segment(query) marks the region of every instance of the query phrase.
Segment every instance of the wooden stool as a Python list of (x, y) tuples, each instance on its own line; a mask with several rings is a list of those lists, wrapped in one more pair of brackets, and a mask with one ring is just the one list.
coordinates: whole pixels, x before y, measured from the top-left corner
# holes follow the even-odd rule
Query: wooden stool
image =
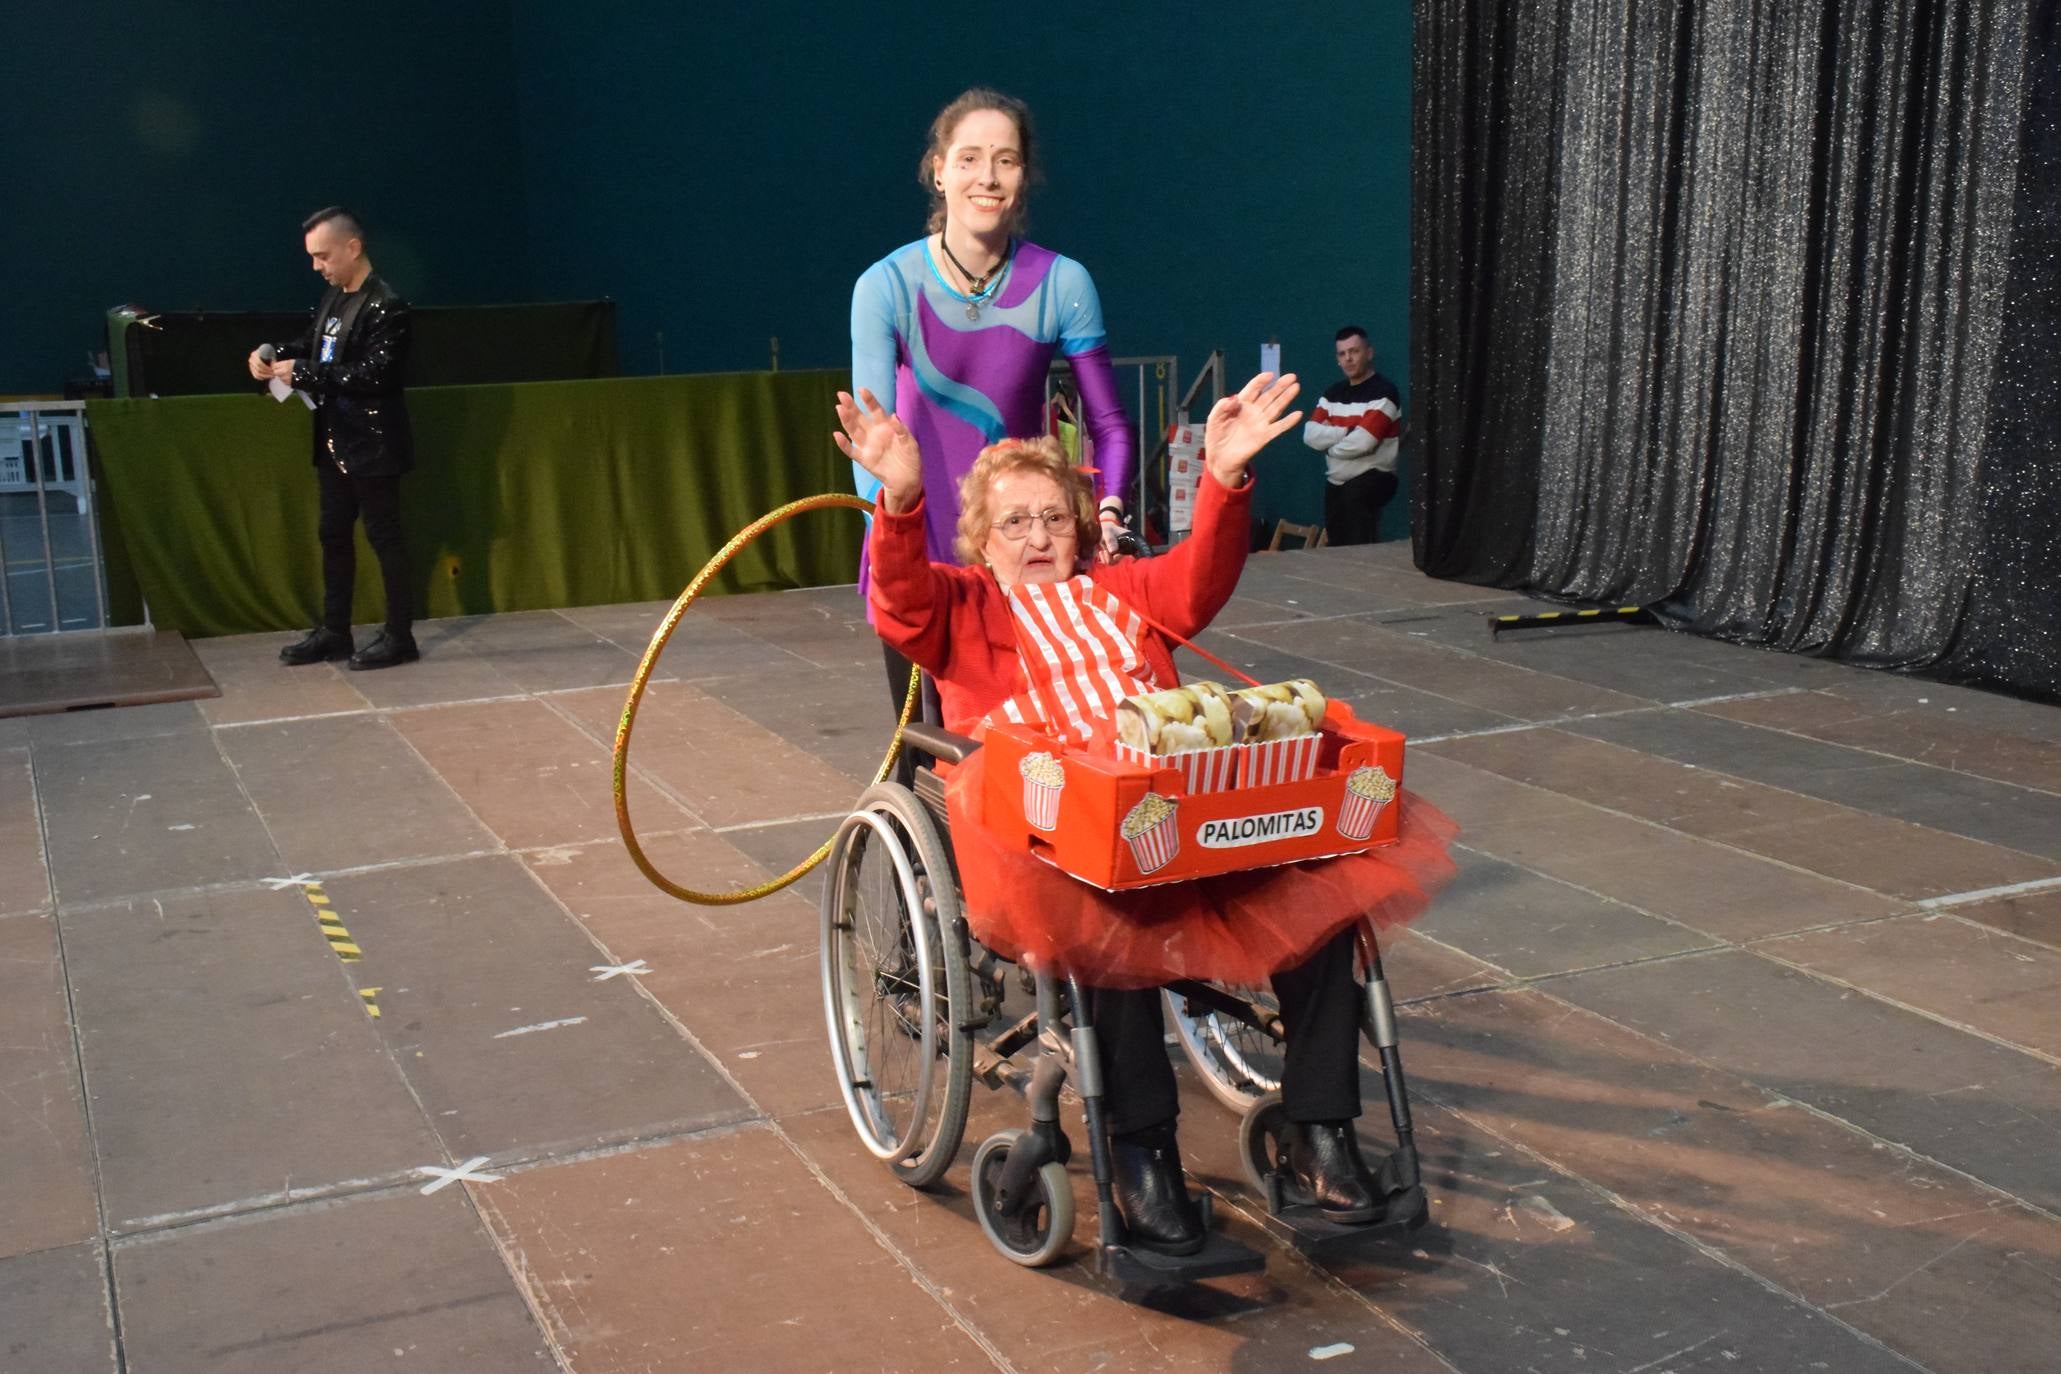
[(1326, 532), (1321, 524), (1297, 524), (1284, 519), (1277, 522), (1268, 546), (1268, 551), (1281, 551), (1283, 538), (1289, 535), (1301, 537), (1305, 549), (1323, 547), (1326, 542)]

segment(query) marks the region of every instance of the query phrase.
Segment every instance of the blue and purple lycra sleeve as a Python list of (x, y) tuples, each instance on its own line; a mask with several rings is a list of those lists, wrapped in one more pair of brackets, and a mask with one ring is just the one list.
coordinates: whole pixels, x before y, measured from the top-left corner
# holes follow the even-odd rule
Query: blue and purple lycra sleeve
[(1061, 258), (1055, 265), (1055, 288), (1059, 289), (1062, 311), (1059, 350), (1068, 358), (1074, 372), (1086, 426), (1093, 443), (1100, 496), (1117, 496), (1130, 503), (1135, 457), (1134, 435), (1122, 405), (1110, 359), (1099, 295), (1087, 270), (1072, 259)]
[[(896, 407), (896, 372), (898, 353), (894, 319), (893, 275), (887, 263), (881, 261), (860, 276), (854, 288), (851, 310), (852, 364), (852, 393), (855, 398), (862, 389), (870, 390), (890, 414)], [(854, 490), (867, 501), (875, 501), (882, 483), (854, 462)]]

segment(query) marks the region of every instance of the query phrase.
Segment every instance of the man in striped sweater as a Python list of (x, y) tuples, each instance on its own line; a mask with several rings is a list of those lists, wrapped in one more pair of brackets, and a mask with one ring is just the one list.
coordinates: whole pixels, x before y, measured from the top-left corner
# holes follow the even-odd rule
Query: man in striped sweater
[(1401, 421), (1398, 390), (1392, 382), (1374, 370), (1374, 353), (1363, 328), (1349, 324), (1336, 333), (1335, 355), (1345, 380), (1328, 388), (1304, 427), (1304, 443), (1326, 455), (1327, 473), (1324, 526), (1331, 545), (1365, 544), (1376, 540), (1382, 510), (1398, 489), (1397, 462)]

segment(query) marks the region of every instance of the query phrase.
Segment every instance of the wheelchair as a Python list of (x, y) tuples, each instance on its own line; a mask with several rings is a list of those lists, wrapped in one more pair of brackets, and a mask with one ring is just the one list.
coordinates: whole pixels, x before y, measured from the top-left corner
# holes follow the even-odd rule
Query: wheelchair
[[(1112, 1195), (1112, 1171), (1100, 1069), (1085, 989), (1077, 977), (1018, 969), (973, 940), (962, 911), (941, 775), (907, 758), (899, 778), (869, 787), (834, 836), (821, 901), (821, 978), (830, 1045), (850, 1119), (864, 1147), (911, 1188), (926, 1189), (944, 1178), (960, 1151), (974, 1081), (1023, 1093), (1030, 1109), (1028, 1127), (1002, 1131), (980, 1143), (971, 1160), (971, 1198), (980, 1227), (1003, 1256), (1028, 1268), (1055, 1264), (1071, 1243), (1076, 1207), (1067, 1168), (1073, 1149), (1060, 1121), (1060, 1091), (1070, 1080), (1083, 1106), (1096, 1205), (1097, 1270), (1126, 1287), (1162, 1287), (1262, 1269), (1265, 1257), (1213, 1229), (1208, 1191), (1196, 1195), (1208, 1241), (1198, 1254), (1178, 1258), (1130, 1245)], [(1284, 1196), (1286, 1116), (1279, 1093), (1284, 1030), (1271, 995), (1180, 981), (1163, 991), (1169, 1019), (1188, 1058), (1216, 1100), (1239, 1114), (1241, 1171), (1272, 1213), (1308, 1243), (1423, 1225), (1427, 1211), (1397, 1039), (1396, 1016), (1370, 925), (1359, 934), (1365, 979), (1361, 1030), (1379, 1054), (1397, 1145), (1375, 1172), (1385, 1211), (1375, 1226), (1336, 1226)], [(905, 747), (947, 765), (962, 762), (978, 744), (914, 720), (905, 728)], [(1011, 991), (1028, 995), (1028, 1007), (1011, 1006)]]

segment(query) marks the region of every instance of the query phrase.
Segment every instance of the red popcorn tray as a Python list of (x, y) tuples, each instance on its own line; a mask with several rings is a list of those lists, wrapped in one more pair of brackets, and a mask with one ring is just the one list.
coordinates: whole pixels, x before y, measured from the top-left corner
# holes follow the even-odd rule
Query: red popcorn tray
[[(1369, 850), (1396, 840), (1405, 738), (1396, 731), (1361, 721), (1343, 703), (1329, 702), (1321, 731), (1310, 738), (1143, 759), (1068, 747), (1032, 727), (996, 721), (985, 737), (985, 824), (1004, 842), (1019, 845), (1082, 881), (1113, 891)], [(1235, 770), (1216, 760), (1238, 754)]]

